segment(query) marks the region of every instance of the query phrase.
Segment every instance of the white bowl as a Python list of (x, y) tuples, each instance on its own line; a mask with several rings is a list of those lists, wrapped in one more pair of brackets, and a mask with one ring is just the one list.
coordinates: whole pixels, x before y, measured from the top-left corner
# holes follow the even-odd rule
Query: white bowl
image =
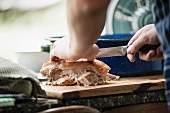
[(50, 54), (47, 52), (15, 52), (14, 55), (13, 59), (11, 60), (22, 65), (36, 72), (40, 72), (40, 70), (42, 66), (43, 63), (49, 60), (49, 58)]

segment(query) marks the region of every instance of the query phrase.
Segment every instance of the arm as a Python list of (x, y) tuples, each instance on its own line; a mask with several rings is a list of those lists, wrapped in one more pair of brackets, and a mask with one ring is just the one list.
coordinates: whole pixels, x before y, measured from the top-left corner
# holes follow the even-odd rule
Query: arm
[[(61, 43), (55, 43), (56, 49), (54, 49), (51, 55), (54, 56), (65, 59), (71, 59), (75, 60), (81, 58), (93, 59), (95, 57), (99, 50), (95, 43), (99, 37), (104, 27), (106, 15), (107, 8), (109, 4), (110, 0), (104, 0), (100, 1), (96, 0), (67, 0), (67, 12), (68, 24), (70, 36), (64, 39), (62, 39), (63, 41), (67, 46), (61, 48)], [(62, 49), (68, 52), (66, 53), (65, 53), (58, 50), (60, 49)]]
[(67, 2), (68, 8), (68, 21), (70, 33), (72, 46), (74, 51), (80, 53), (81, 53), (84, 51), (88, 50), (96, 41), (99, 37), (103, 29), (105, 22), (107, 7), (109, 3), (109, 0), (103, 0), (99, 2), (98, 0), (68, 0), (68, 4)]
[[(159, 42), (157, 32), (154, 24), (149, 24), (151, 25), (146, 25), (146, 26), (142, 28), (138, 31), (136, 33), (129, 42), (128, 45), (132, 45), (127, 49), (127, 56), (130, 61), (133, 62), (135, 61), (135, 53), (139, 51), (138, 50), (144, 45), (147, 44), (152, 45), (156, 45), (161, 43)], [(140, 59), (149, 61), (150, 60), (154, 60), (161, 59), (163, 58), (162, 51), (160, 47), (159, 46), (155, 52), (155, 50), (151, 50), (147, 53), (144, 53), (140, 52), (139, 55)]]

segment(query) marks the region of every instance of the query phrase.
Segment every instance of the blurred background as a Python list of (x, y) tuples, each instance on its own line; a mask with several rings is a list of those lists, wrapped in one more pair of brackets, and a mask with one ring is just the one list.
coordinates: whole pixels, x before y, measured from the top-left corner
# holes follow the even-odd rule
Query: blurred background
[[(68, 34), (67, 22), (66, 17), (66, 0), (0, 0), (0, 56), (11, 60), (17, 62), (25, 64), (29, 62), (37, 62), (37, 54), (40, 61), (39, 67), (43, 62), (49, 58), (49, 53), (43, 53), (41, 46), (51, 44), (46, 39), (50, 37), (54, 37), (66, 35)], [(107, 14), (106, 24), (104, 29), (101, 35), (125, 34), (133, 34), (139, 29), (145, 25), (152, 23), (151, 4), (151, 0), (112, 0), (109, 6)], [(28, 54), (32, 54), (33, 60), (29, 59)], [(24, 60), (28, 57), (29, 60)], [(44, 57), (41, 57), (42, 53)], [(22, 58), (24, 54), (24, 59)], [(35, 65), (39, 63), (33, 64)], [(40, 69), (38, 68), (36, 71)]]
[[(64, 0), (8, 0), (0, 0), (0, 43), (1, 41), (0, 48), (0, 55), (6, 58), (10, 58), (9, 52), (14, 51), (40, 51), (40, 45), (44, 43), (44, 38), (50, 37), (52, 36), (63, 35), (67, 34), (68, 28), (67, 30), (66, 11), (66, 1)], [(149, 23), (152, 23), (152, 16), (150, 8), (150, 0), (113, 0), (110, 4), (107, 17), (106, 26), (102, 34), (125, 33), (133, 33), (140, 28)]]
[(41, 44), (46, 43), (43, 39), (52, 35), (65, 34), (67, 31), (65, 0), (0, 0), (0, 51), (0, 55), (5, 58), (12, 59), (12, 53), (17, 51), (18, 52), (24, 51), (28, 52), (33, 51), (31, 52), (40, 51)]

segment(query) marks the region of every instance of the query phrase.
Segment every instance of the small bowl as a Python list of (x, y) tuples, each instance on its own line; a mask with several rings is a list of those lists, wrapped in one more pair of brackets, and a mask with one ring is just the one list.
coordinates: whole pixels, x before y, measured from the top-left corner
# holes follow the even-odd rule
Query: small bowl
[(40, 70), (42, 66), (43, 63), (49, 60), (49, 56), (50, 56), (48, 52), (14, 52), (14, 56), (12, 60), (17, 63), (26, 67), (27, 68), (28, 68), (36, 72), (40, 72)]

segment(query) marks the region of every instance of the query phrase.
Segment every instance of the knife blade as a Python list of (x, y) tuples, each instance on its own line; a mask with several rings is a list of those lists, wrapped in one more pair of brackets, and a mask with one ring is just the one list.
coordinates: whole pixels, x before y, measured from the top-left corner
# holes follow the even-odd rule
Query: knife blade
[[(101, 48), (100, 49), (99, 53), (97, 54), (97, 58), (107, 57), (118, 56), (126, 56), (127, 52), (127, 47), (128, 49), (129, 45), (125, 46), (119, 46), (115, 47)], [(151, 45), (147, 44), (143, 46), (139, 49), (139, 52), (147, 53), (148, 52), (151, 50), (155, 50), (161, 45), (159, 44), (155, 45)]]

